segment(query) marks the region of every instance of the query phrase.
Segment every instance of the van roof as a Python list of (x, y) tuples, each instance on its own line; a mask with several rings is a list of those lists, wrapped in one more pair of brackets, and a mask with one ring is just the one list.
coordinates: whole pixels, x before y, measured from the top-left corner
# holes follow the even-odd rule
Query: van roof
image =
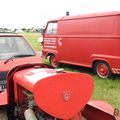
[(89, 14), (84, 14), (73, 16), (65, 16), (57, 20), (55, 20), (53, 21), (66, 20), (73, 19), (86, 18), (98, 17), (102, 16), (100, 17), (105, 16), (109, 16), (120, 15), (120, 11), (111, 11), (109, 12), (102, 12)]

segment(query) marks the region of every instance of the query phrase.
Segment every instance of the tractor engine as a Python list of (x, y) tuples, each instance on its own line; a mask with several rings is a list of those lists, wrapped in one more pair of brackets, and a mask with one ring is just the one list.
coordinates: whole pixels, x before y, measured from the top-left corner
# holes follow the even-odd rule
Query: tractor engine
[[(84, 107), (91, 97), (92, 96), (93, 88), (93, 81), (91, 77), (91, 76), (82, 73), (64, 72), (63, 70), (59, 69), (53, 69), (45, 67), (45, 68), (37, 66), (33, 66), (31, 67), (25, 67), (25, 69), (16, 70), (12, 71), (12, 75), (8, 76), (8, 81), (7, 85), (8, 89), (8, 96), (9, 107), (8, 112), (12, 114), (13, 114), (14, 118), (17, 120), (52, 120), (61, 119), (82, 120), (81, 112), (84, 108)], [(11, 118), (12, 115), (9, 115), (9, 119), (13, 120), (13, 118)]]

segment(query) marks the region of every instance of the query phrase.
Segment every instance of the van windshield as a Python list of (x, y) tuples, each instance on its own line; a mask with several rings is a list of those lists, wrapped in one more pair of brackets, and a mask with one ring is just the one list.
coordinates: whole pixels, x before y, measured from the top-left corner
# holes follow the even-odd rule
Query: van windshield
[(46, 31), (46, 34), (56, 34), (57, 32), (57, 22), (51, 22), (49, 23), (48, 23)]
[(35, 54), (32, 48), (31, 47), (23, 37), (0, 37), (0, 60), (5, 60), (9, 58), (14, 55), (21, 54), (21, 55), (24, 54), (35, 55)]

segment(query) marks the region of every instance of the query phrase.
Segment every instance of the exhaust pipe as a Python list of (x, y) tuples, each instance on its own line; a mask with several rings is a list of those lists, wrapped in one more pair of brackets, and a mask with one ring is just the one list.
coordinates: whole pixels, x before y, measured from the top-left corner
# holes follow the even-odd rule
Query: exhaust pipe
[(27, 109), (24, 113), (25, 120), (38, 120), (35, 115), (34, 111), (31, 109)]

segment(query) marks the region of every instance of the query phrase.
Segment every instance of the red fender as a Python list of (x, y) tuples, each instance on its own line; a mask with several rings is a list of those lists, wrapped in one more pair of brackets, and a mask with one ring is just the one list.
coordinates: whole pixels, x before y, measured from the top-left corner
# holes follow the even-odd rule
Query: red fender
[(36, 83), (33, 90), (35, 101), (39, 108), (43, 109), (43, 110), (51, 115), (61, 119), (68, 119), (72, 117), (76, 114), (84, 107), (91, 97), (92, 96), (93, 88), (93, 82), (92, 77), (86, 74), (74, 73), (66, 73), (62, 74), (58, 74), (50, 77), (45, 78), (41, 80)]

